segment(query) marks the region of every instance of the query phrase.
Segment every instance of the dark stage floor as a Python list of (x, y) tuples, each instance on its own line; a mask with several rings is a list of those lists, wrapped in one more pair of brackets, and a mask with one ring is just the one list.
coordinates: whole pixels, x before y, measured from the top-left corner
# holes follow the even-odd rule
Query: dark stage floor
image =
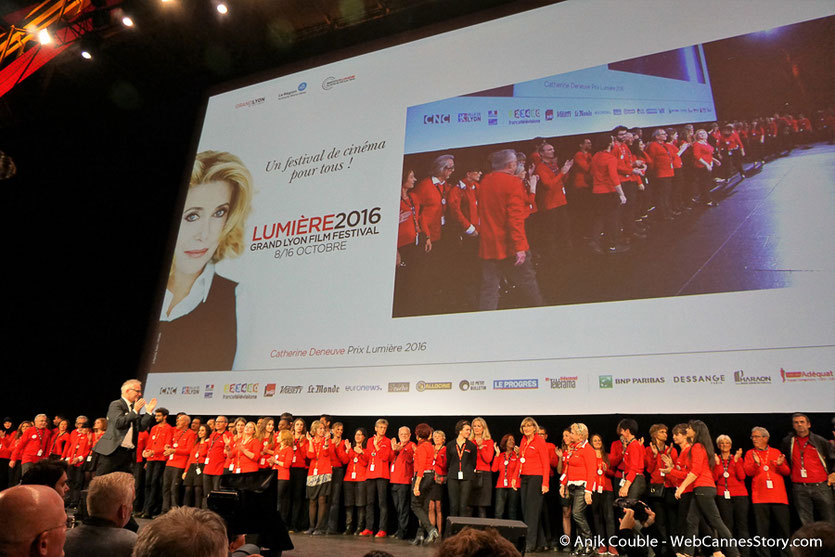
[(615, 255), (599, 255), (576, 245), (573, 258), (553, 278), (543, 271), (539, 273), (540, 285), (548, 305), (556, 305), (777, 288), (797, 285), (813, 273), (835, 273), (832, 256), (827, 247), (835, 227), (835, 145), (819, 144), (809, 149), (796, 149), (789, 155), (769, 162), (741, 181), (737, 175), (726, 185), (720, 185), (712, 193), (720, 206), (714, 208), (700, 207), (683, 213), (674, 220), (649, 225), (647, 240), (634, 241), (629, 252)]

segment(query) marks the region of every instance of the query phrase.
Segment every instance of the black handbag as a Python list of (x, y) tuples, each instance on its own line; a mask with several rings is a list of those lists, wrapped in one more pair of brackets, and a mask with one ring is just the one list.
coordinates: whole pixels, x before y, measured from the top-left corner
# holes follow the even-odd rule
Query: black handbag
[(663, 482), (658, 484), (650, 484), (649, 493), (649, 498), (663, 498), (664, 494), (664, 486)]

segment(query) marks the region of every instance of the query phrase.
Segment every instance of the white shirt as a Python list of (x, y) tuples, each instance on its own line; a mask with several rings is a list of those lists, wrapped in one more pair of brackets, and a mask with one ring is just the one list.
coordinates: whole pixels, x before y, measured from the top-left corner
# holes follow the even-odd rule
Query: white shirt
[[(132, 421), (120, 446), (126, 448), (131, 449), (136, 448), (132, 441), (133, 426)], [(123, 397), (122, 399), (127, 405), (130, 410), (131, 405), (132, 404)]]
[(215, 272), (215, 264), (209, 263), (205, 267), (202, 273), (198, 276), (186, 297), (182, 300), (173, 308), (169, 315), (167, 311), (173, 299), (173, 294), (170, 290), (166, 289), (161, 310), (160, 321), (169, 322), (188, 314), (198, 307), (200, 304), (205, 302), (208, 296)]

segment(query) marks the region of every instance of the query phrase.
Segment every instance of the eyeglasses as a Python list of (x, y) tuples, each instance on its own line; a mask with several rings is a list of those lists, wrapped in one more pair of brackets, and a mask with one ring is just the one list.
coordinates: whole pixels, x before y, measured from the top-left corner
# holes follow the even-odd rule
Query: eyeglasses
[(127, 390), (136, 392), (141, 394), (142, 391), (137, 389), (132, 388), (128, 388)]
[(455, 167), (453, 166), (446, 166), (445, 165), (444, 170), (454, 170)]

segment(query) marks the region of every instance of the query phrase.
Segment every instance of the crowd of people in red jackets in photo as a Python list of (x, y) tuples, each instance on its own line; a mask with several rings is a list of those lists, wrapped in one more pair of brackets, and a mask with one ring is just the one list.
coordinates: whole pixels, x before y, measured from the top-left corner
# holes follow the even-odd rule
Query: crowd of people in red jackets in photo
[(772, 160), (819, 141), (831, 141), (835, 130), (835, 109), (815, 112), (814, 117), (775, 114), (771, 117), (723, 123), (700, 123), (653, 129), (618, 127), (607, 133), (558, 139), (537, 138), (525, 145), (506, 145), (487, 154), (484, 148), (461, 149), (435, 156), (429, 165), (419, 157), (406, 157), (401, 188), (396, 280), (393, 313), (394, 317), (543, 305), (554, 301), (544, 299), (540, 286), (554, 282), (567, 266), (584, 264), (583, 253), (616, 254), (627, 252), (653, 234), (670, 235), (669, 223), (681, 215), (717, 206), (733, 185)]
[[(627, 507), (647, 535), (663, 542), (656, 551), (659, 556), (695, 555), (694, 537), (709, 536), (717, 545), (701, 554), (749, 555), (755, 550), (725, 540), (790, 538), (790, 511), (795, 511), (803, 525), (819, 520), (834, 524), (835, 442), (811, 432), (810, 418), (803, 414), (792, 415), (793, 432), (780, 442), (771, 442), (768, 430), (754, 426), (750, 439), (753, 447), (743, 453), (726, 434), (713, 437), (700, 419), (675, 425), (653, 424), (642, 438), (635, 419), (624, 418), (612, 429), (616, 436), (607, 448), (604, 437), (578, 422), (563, 429), (552, 444), (547, 430), (532, 417), (523, 419), (518, 430), (493, 435), (485, 419), (459, 420), (449, 435), (424, 423), (391, 431), (388, 420), (378, 418), (371, 432), (362, 427), (349, 430), (326, 414), (311, 422), (288, 414), (252, 420), (219, 416), (206, 420), (179, 413), (171, 426), (166, 408), (154, 407), (155, 425), (138, 433), (135, 453), (136, 515), (148, 519), (179, 506), (206, 507), (209, 493), (218, 489), (224, 475), (258, 476), (274, 493), (279, 515), (289, 530), (314, 535), (346, 535), (407, 538), (414, 544), (433, 544), (443, 533), (445, 515), (519, 519), (526, 523), (528, 551), (566, 549), (578, 555), (619, 554), (615, 541), (623, 524), (615, 520)], [(108, 427), (107, 420), (78, 416), (73, 428), (65, 417), (56, 416), (49, 427), (47, 415), (41, 414), (16, 426), (6, 417), (0, 431), (0, 489), (29, 481), (44, 461), (62, 463), (67, 507), (79, 505), (79, 494), (102, 467), (94, 448)], [(768, 556), (768, 547), (757, 547), (756, 555)], [(756, 530), (749, 532), (749, 514)]]

